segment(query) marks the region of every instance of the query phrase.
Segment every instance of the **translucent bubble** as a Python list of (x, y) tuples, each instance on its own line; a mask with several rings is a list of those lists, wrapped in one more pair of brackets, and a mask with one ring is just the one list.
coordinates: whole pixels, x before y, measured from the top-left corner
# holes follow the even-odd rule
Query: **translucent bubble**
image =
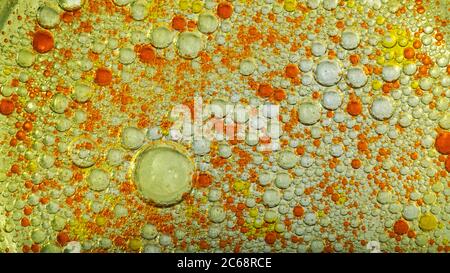
[(178, 35), (177, 44), (178, 53), (179, 53), (181, 57), (188, 59), (193, 59), (197, 57), (200, 52), (203, 48), (202, 41), (199, 35), (195, 33), (191, 32), (184, 32)]
[(37, 20), (40, 26), (44, 28), (50, 29), (56, 27), (60, 22), (60, 16), (58, 12), (54, 9), (48, 6), (43, 6), (38, 9), (37, 16)]

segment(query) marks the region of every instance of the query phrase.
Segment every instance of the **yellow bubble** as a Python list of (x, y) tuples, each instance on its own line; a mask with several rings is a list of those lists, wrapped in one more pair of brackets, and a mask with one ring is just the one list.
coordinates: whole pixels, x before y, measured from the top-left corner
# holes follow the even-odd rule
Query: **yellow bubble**
[(37, 170), (38, 168), (37, 163), (34, 161), (32, 161), (30, 162), (28, 167), (31, 172), (33, 172)]
[(253, 224), (254, 227), (257, 228), (261, 228), (264, 222), (265, 221), (259, 221), (255, 220)]
[(408, 43), (408, 38), (407, 38), (403, 36), (401, 37), (399, 37), (398, 42), (399, 45), (403, 47), (405, 47)]
[(275, 231), (279, 233), (280, 233), (284, 232), (284, 225), (275, 225)]
[(195, 1), (194, 3), (193, 1), (192, 7), (192, 11), (195, 13), (200, 13), (202, 11), (203, 7), (203, 2), (201, 1)]
[(411, 83), (411, 88), (415, 89), (419, 87), (419, 85), (418, 81), (414, 81), (412, 82)]
[(397, 41), (396, 35), (395, 37), (392, 33), (388, 33), (390, 34), (387, 34), (383, 37), (382, 44), (385, 48), (391, 48), (396, 45)]
[(180, 0), (179, 3), (179, 8), (182, 10), (186, 10), (188, 9), (190, 5), (189, 6), (189, 1), (187, 0)]
[(129, 245), (130, 249), (134, 251), (138, 251), (142, 246), (142, 244), (141, 240), (133, 238), (129, 241)]
[(248, 183), (244, 181), (236, 181), (233, 186), (234, 190), (237, 191), (243, 191), (245, 190), (250, 186), (249, 183)]
[(284, 3), (284, 9), (289, 12), (291, 12), (295, 10), (297, 5), (297, 4), (296, 0), (286, 0)]
[(377, 64), (381, 65), (385, 63), (385, 58), (383, 56), (379, 56), (376, 61), (377, 63)]
[(102, 226), (106, 224), (106, 218), (102, 216), (98, 216), (96, 219), (96, 224), (100, 226)]
[(380, 81), (376, 80), (375, 79), (372, 83), (372, 87), (374, 90), (378, 90), (382, 87), (382, 83)]
[(250, 209), (249, 213), (250, 217), (255, 218), (258, 214), (258, 210), (257, 208), (254, 208)]
[(364, 12), (364, 7), (360, 5), (358, 5), (357, 8), (358, 13), (360, 13), (360, 14)]
[(379, 26), (380, 25), (384, 24), (385, 20), (385, 18), (381, 16), (379, 16), (376, 18), (376, 22)]
[(355, 2), (353, 0), (349, 0), (347, 3), (347, 7), (350, 7), (351, 8), (355, 6)]
[(430, 214), (426, 214), (422, 216), (419, 221), (419, 226), (422, 230), (426, 231), (430, 231), (435, 229), (436, 228), (438, 224), (438, 220), (437, 219), (434, 215)]

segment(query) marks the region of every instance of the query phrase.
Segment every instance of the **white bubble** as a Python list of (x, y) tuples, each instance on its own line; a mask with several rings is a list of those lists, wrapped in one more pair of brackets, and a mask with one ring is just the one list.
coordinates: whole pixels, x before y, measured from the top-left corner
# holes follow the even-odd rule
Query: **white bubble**
[(340, 93), (338, 91), (334, 90), (329, 90), (324, 93), (322, 97), (322, 104), (325, 109), (330, 110), (335, 110), (339, 108), (341, 106), (342, 102), (342, 97)]
[(220, 144), (218, 148), (218, 153), (220, 157), (224, 158), (228, 158), (232, 155), (232, 151), (229, 145), (224, 144)]
[(116, 4), (118, 6), (123, 6), (127, 5), (133, 1), (135, 0), (113, 0), (114, 4)]
[(22, 49), (18, 52), (17, 56), (16, 61), (19, 66), (24, 67), (30, 67), (35, 61), (35, 55), (30, 51), (26, 49)]
[(407, 205), (409, 206), (405, 206), (403, 210), (403, 217), (407, 220), (411, 221), (412, 220), (417, 219), (420, 213), (420, 211), (418, 207), (414, 205)]
[(287, 189), (291, 183), (291, 178), (289, 174), (284, 172), (277, 174), (275, 180), (275, 186), (281, 189)]
[(386, 204), (390, 202), (391, 200), (391, 194), (388, 192), (384, 191), (380, 191), (377, 196), (377, 201), (381, 204)]
[(400, 116), (399, 121), (398, 121), (400, 126), (405, 127), (403, 128), (409, 127), (412, 123), (412, 119), (413, 119), (411, 115), (407, 113), (402, 113)]
[(110, 179), (109, 175), (106, 171), (99, 169), (93, 169), (87, 178), (87, 183), (88, 181), (89, 188), (95, 191), (103, 191), (107, 189), (110, 183)]
[(79, 9), (83, 6), (84, 2), (84, 0), (58, 0), (59, 6), (63, 9), (67, 11), (74, 11)]
[(278, 206), (281, 200), (281, 198), (280, 194), (278, 190), (271, 188), (267, 188), (269, 189), (266, 189), (263, 195), (263, 201), (265, 205), (271, 208), (274, 207)]
[(38, 9), (37, 14), (37, 20), (40, 26), (44, 28), (49, 29), (56, 27), (60, 22), (60, 16), (58, 12), (54, 9), (48, 6), (43, 6)]
[(199, 35), (195, 33), (191, 32), (184, 32), (178, 35), (177, 44), (178, 53), (179, 53), (181, 57), (188, 59), (192, 59), (196, 58), (202, 49), (203, 48), (202, 41)]
[(298, 114), (300, 122), (305, 125), (312, 125), (316, 123), (320, 120), (321, 116), (321, 108), (319, 104), (315, 102), (302, 102), (298, 107)]
[(90, 167), (95, 164), (97, 159), (98, 153), (95, 149), (95, 142), (87, 138), (82, 137), (72, 142), (69, 149), (71, 158), (74, 164), (79, 167), (84, 168)]
[(347, 72), (346, 76), (348, 84), (352, 87), (355, 88), (360, 88), (366, 85), (368, 78), (363, 69), (358, 67), (354, 67), (356, 68), (350, 68)]
[(214, 15), (210, 13), (203, 13), (199, 15), (198, 22), (197, 26), (199, 31), (205, 34), (209, 34), (214, 32), (217, 28), (219, 23), (217, 17)]
[(378, 120), (384, 120), (388, 119), (392, 116), (394, 112), (394, 108), (392, 99), (388, 97), (382, 96), (375, 98), (370, 108), (370, 112), (373, 117)]
[(226, 213), (221, 205), (215, 205), (209, 208), (208, 217), (212, 222), (216, 223), (220, 223), (224, 221), (226, 216)]
[(242, 75), (247, 76), (253, 74), (256, 69), (256, 65), (254, 60), (252, 59), (245, 59), (240, 62), (239, 71)]
[(310, 226), (315, 225), (317, 221), (317, 216), (313, 213), (309, 213), (305, 214), (304, 220), (305, 224), (309, 225)]
[(57, 93), (52, 97), (50, 107), (53, 112), (60, 114), (64, 113), (68, 107), (70, 102), (68, 98), (64, 95), (60, 93)]
[(319, 57), (324, 55), (326, 51), (326, 48), (324, 44), (320, 42), (313, 42), (311, 46), (311, 52), (314, 56)]
[(410, 76), (416, 73), (417, 67), (415, 63), (409, 63), (405, 65), (404, 64), (403, 70), (406, 75), (410, 75)]
[(315, 78), (318, 83), (324, 86), (331, 86), (336, 84), (340, 81), (341, 77), (341, 69), (338, 63), (334, 61), (326, 60), (321, 62), (316, 66), (315, 74)]
[(75, 85), (74, 88), (72, 95), (72, 99), (78, 102), (82, 103), (86, 102), (92, 97), (93, 93), (91, 87), (88, 86), (88, 85), (80, 83), (79, 83)]
[(107, 161), (110, 166), (118, 166), (123, 162), (123, 158), (124, 154), (123, 150), (117, 149), (110, 149), (108, 152), (106, 157)]
[(357, 48), (360, 42), (360, 38), (358, 34), (352, 31), (346, 31), (344, 32), (343, 32), (341, 37), (341, 41), (340, 43), (343, 48), (347, 50), (351, 50)]
[(324, 249), (324, 244), (322, 240), (315, 240), (311, 242), (311, 252), (314, 253), (321, 253)]
[(389, 65), (391, 64), (383, 66), (382, 71), (382, 79), (387, 82), (393, 82), (399, 79), (401, 72), (401, 68), (397, 65)]
[(160, 49), (168, 47), (173, 41), (174, 35), (167, 27), (156, 27), (152, 32), (151, 37), (151, 41), (153, 46)]
[(447, 130), (450, 129), (450, 113), (445, 113), (439, 121), (439, 126), (442, 128)]
[(159, 205), (166, 206), (175, 204), (181, 201), (184, 194), (188, 193), (191, 188), (192, 176), (194, 172), (194, 164), (177, 148), (171, 147), (176, 144), (171, 145), (167, 144), (160, 144), (156, 146), (148, 148), (140, 154), (136, 160), (134, 171), (134, 180), (136, 183), (139, 191), (144, 199)]
[(139, 129), (134, 127), (126, 127), (122, 132), (122, 144), (127, 148), (133, 150), (140, 148), (143, 145), (145, 136), (143, 132)]
[(318, 8), (320, 4), (321, 0), (307, 0), (307, 6), (312, 9), (314, 10)]
[(131, 15), (134, 20), (140, 21), (145, 19), (148, 15), (148, 11), (143, 1), (135, 1), (131, 6)]
[(120, 63), (125, 64), (125, 65), (130, 64), (134, 62), (136, 57), (136, 54), (133, 49), (129, 48), (121, 48), (119, 52), (119, 59)]
[(145, 239), (150, 240), (154, 239), (158, 235), (158, 231), (154, 225), (150, 224), (146, 224), (142, 227), (141, 232), (141, 236)]
[(343, 148), (341, 144), (334, 144), (331, 146), (330, 153), (333, 157), (340, 157), (344, 152)]
[(296, 165), (297, 161), (297, 157), (293, 152), (289, 151), (282, 151), (278, 153), (278, 164), (281, 168), (286, 169), (290, 169), (294, 167)]

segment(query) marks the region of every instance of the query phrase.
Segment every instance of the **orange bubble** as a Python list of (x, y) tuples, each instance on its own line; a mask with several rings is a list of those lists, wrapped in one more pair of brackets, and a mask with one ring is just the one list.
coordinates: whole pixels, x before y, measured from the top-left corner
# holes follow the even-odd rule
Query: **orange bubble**
[(351, 163), (351, 166), (355, 169), (359, 169), (361, 166), (361, 161), (358, 159), (353, 159)]
[(42, 30), (38, 30), (40, 31), (35, 32), (33, 36), (33, 42), (32, 40), (33, 49), (39, 53), (44, 53), (48, 52), (53, 49), (54, 45), (54, 40), (52, 35), (50, 32)]
[(260, 84), (257, 93), (257, 95), (263, 97), (270, 97), (273, 93), (274, 91), (271, 85), (263, 83), (264, 84)]
[(401, 219), (397, 221), (396, 221), (394, 225), (394, 232), (399, 235), (403, 235), (407, 233), (409, 230), (409, 226), (407, 222), (405, 220)]
[(2, 99), (0, 103), (0, 113), (4, 115), (9, 115), (13, 113), (14, 111), (14, 105), (13, 101), (12, 101), (8, 99)]
[(299, 74), (300, 71), (299, 70), (298, 66), (294, 64), (288, 64), (285, 69), (285, 76), (289, 78), (296, 78)]
[(435, 142), (435, 146), (436, 150), (442, 154), (446, 155), (450, 154), (450, 132), (443, 132), (439, 134), (438, 135)]
[(414, 58), (415, 53), (414, 48), (410, 47), (406, 47), (408, 48), (405, 48), (403, 54), (404, 52), (404, 56), (406, 59), (410, 59)]
[(362, 113), (362, 106), (361, 102), (357, 99), (352, 99), (347, 105), (347, 111), (350, 115), (355, 116), (356, 116)]
[(180, 15), (173, 17), (172, 22), (172, 28), (178, 31), (184, 31), (186, 29), (187, 23), (184, 17)]
[(299, 206), (295, 206), (293, 210), (293, 212), (294, 216), (299, 217), (303, 216), (304, 212), (304, 211), (303, 207)]
[(276, 240), (276, 233), (274, 232), (270, 232), (266, 234), (265, 238), (265, 242), (268, 244), (274, 244)]
[(105, 86), (109, 85), (112, 81), (112, 74), (110, 70), (105, 68), (101, 68), (97, 69), (95, 77), (95, 83), (96, 83), (101, 86)]
[(233, 12), (233, 8), (231, 4), (226, 2), (222, 2), (224, 3), (220, 3), (217, 8), (217, 13), (219, 17), (223, 19), (227, 19), (230, 18)]

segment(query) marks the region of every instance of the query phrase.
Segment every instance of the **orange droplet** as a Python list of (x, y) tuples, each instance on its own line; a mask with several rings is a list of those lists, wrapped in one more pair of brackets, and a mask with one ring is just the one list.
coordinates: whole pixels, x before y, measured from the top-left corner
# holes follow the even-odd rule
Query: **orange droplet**
[(70, 240), (69, 235), (65, 232), (61, 232), (57, 235), (57, 239), (58, 243), (62, 246), (65, 246)]
[(410, 47), (406, 47), (408, 48), (405, 48), (403, 54), (404, 52), (404, 56), (406, 59), (410, 59), (414, 58), (415, 54), (415, 52), (414, 48)]
[(28, 121), (24, 122), (24, 123), (22, 127), (26, 132), (30, 132), (32, 130), (33, 126), (31, 122)]
[(276, 233), (274, 232), (270, 232), (266, 234), (265, 238), (265, 242), (268, 244), (274, 244), (276, 240)]
[(394, 232), (399, 235), (401, 235), (406, 234), (409, 230), (409, 226), (407, 222), (405, 220), (401, 219), (397, 221), (396, 221), (394, 225)]
[(95, 77), (95, 83), (96, 83), (101, 86), (105, 86), (109, 85), (112, 81), (112, 74), (110, 70), (105, 68), (101, 68), (97, 69)]
[(347, 105), (347, 111), (350, 115), (355, 116), (356, 116), (362, 113), (362, 105), (360, 101), (356, 99), (352, 99)]
[(273, 93), (274, 92), (272, 86), (268, 84), (263, 84), (265, 83), (261, 84), (260, 83), (258, 90), (257, 95), (263, 97), (270, 97)]
[(273, 97), (276, 101), (281, 101), (285, 99), (286, 97), (286, 92), (285, 94), (284, 90), (280, 89), (276, 89), (274, 92)]
[(443, 133), (439, 133), (437, 137), (435, 142), (435, 146), (436, 150), (442, 154), (446, 155), (450, 154), (450, 132), (441, 132)]
[(202, 187), (207, 187), (211, 185), (212, 181), (210, 175), (203, 173), (199, 175), (197, 181), (199, 186)]
[(14, 106), (14, 102), (8, 99), (2, 99), (0, 103), (0, 113), (4, 115), (9, 115), (13, 113), (15, 107)]
[(139, 58), (142, 62), (147, 63), (151, 63), (155, 60), (156, 56), (156, 55), (153, 49), (149, 46), (143, 46), (139, 51)]
[(217, 13), (219, 17), (223, 19), (227, 19), (230, 18), (233, 12), (233, 8), (231, 4), (226, 2), (222, 2), (224, 3), (220, 3), (217, 8)]
[(416, 49), (420, 48), (422, 44), (421, 41), (417, 40), (416, 39), (413, 43), (413, 47)]
[(353, 159), (351, 163), (351, 166), (355, 169), (359, 169), (361, 166), (361, 161), (358, 159)]
[(178, 31), (184, 31), (186, 27), (187, 23), (184, 17), (180, 15), (173, 17), (172, 22), (172, 28)]
[(39, 53), (44, 53), (48, 52), (53, 49), (54, 45), (54, 40), (52, 35), (50, 32), (42, 30), (38, 30), (40, 31), (35, 32), (33, 36), (33, 40), (32, 43), (34, 50), (38, 52)]
[(304, 211), (303, 207), (299, 206), (295, 206), (293, 210), (293, 212), (294, 216), (299, 217), (303, 216), (304, 212)]
[(288, 64), (285, 69), (285, 76), (289, 78), (296, 78), (299, 74), (299, 69), (297, 65), (293, 64)]

